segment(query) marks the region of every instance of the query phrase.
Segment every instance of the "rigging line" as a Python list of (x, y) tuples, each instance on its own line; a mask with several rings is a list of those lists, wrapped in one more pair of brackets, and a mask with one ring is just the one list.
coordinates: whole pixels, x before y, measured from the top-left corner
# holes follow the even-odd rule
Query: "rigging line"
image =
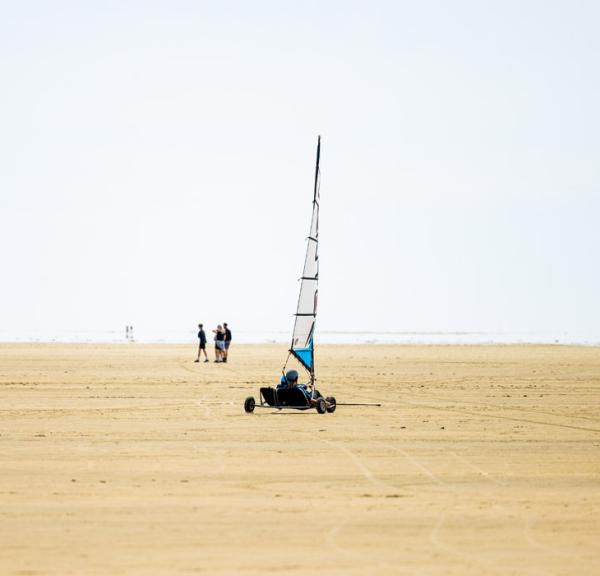
[(286, 360), (282, 369), (282, 373), (285, 375), (285, 368), (286, 368), (289, 361), (289, 359), (292, 354), (291, 350), (290, 350), (286, 359)]

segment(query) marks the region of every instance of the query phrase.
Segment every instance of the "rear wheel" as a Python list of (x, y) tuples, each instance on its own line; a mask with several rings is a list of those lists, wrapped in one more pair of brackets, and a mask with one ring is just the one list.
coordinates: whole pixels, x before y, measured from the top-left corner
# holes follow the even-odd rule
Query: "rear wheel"
[(324, 414), (327, 412), (327, 408), (325, 400), (321, 397), (316, 402), (316, 409), (319, 414)]
[(335, 397), (326, 397), (327, 407), (327, 413), (331, 413), (335, 412), (336, 408), (336, 401)]
[(256, 404), (255, 401), (254, 397), (247, 397), (244, 403), (244, 408), (246, 413), (252, 413), (254, 410)]

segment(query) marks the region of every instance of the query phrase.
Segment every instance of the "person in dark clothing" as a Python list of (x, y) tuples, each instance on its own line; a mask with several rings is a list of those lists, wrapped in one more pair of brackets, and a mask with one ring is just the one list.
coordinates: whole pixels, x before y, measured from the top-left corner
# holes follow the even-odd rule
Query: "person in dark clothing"
[(203, 324), (199, 324), (198, 327), (199, 331), (198, 332), (199, 345), (198, 350), (198, 354), (197, 358), (194, 362), (200, 362), (201, 353), (204, 352), (204, 356), (205, 358), (204, 362), (209, 362), (206, 350), (206, 345), (207, 341), (205, 332), (203, 328)]
[(278, 385), (277, 386), (277, 390), (296, 388), (300, 390), (306, 399), (307, 403), (312, 406), (314, 405), (314, 402), (312, 401), (311, 394), (306, 384), (298, 384), (299, 373), (295, 370), (289, 370), (286, 374), (282, 376)]
[(296, 387), (298, 384), (298, 378), (299, 376), (297, 370), (289, 370), (286, 374), (282, 376), (278, 385), (277, 384), (277, 389), (286, 389)]
[(228, 352), (231, 342), (232, 338), (232, 334), (230, 328), (229, 330), (228, 325), (229, 324), (225, 323), (223, 325), (225, 334), (224, 339), (224, 347), (223, 362), (227, 362), (228, 358)]

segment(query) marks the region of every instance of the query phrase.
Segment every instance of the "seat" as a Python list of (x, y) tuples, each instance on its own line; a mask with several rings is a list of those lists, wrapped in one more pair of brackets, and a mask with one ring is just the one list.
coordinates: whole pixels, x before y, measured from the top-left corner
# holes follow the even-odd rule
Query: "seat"
[(278, 407), (282, 406), (295, 407), (310, 407), (309, 403), (302, 391), (297, 388), (277, 389), (270, 387), (265, 387), (260, 389), (261, 394), (264, 400), (269, 406)]

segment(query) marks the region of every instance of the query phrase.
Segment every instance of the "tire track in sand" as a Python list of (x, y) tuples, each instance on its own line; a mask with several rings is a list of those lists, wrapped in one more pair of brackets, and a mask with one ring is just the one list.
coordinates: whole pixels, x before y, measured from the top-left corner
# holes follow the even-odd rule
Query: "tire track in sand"
[(500, 571), (494, 567), (484, 562), (482, 562), (480, 558), (463, 552), (442, 541), (439, 534), (446, 520), (446, 513), (443, 512), (434, 526), (430, 534), (429, 540), (434, 546), (445, 553), (455, 557), (464, 562), (477, 565), (481, 570), (480, 574), (484, 574), (488, 573), (495, 574), (506, 574), (508, 571)]
[[(446, 513), (442, 512), (438, 520), (433, 526), (429, 536), (430, 542), (441, 551), (456, 557), (465, 562), (477, 564), (484, 572), (499, 573), (478, 558), (454, 548), (442, 540), (440, 536), (440, 531), (446, 519)], [(396, 488), (378, 479), (367, 467), (357, 455), (345, 446), (327, 440), (321, 439), (325, 443), (344, 452), (352, 461), (370, 483), (380, 488)], [(439, 477), (416, 458), (401, 448), (386, 445), (386, 448), (390, 448), (399, 453), (435, 485), (451, 488), (446, 482)], [(367, 559), (367, 555), (362, 555), (354, 550), (348, 550), (338, 545), (335, 538), (344, 526), (350, 525), (350, 521), (346, 519), (331, 529), (327, 536), (327, 543), (339, 553), (350, 554), (356, 558)]]
[[(446, 398), (428, 394), (419, 393), (403, 387), (403, 395), (412, 397), (416, 400), (386, 398), (384, 405), (392, 406), (395, 405), (406, 405), (466, 415), (476, 416), (484, 418), (498, 419), (512, 421), (563, 428), (600, 433), (600, 428), (593, 428), (571, 424), (565, 424), (543, 420), (534, 420), (512, 416), (506, 416), (498, 414), (493, 414), (472, 409), (466, 410), (431, 404), (426, 400), (455, 401), (451, 398)], [(485, 405), (494, 410), (505, 410), (538, 414), (551, 415), (551, 413), (518, 407), (506, 407), (491, 403)], [(552, 414), (553, 418), (574, 419), (584, 419), (597, 422), (598, 421), (588, 417), (575, 416), (560, 414)], [(364, 401), (381, 402), (381, 398), (369, 396), (362, 394), (357, 394), (356, 397)], [(423, 398), (425, 402), (421, 401)]]
[[(533, 517), (530, 515), (523, 519), (522, 523), (523, 525), (523, 535), (528, 544), (547, 553), (557, 558), (561, 558), (571, 562), (574, 560), (583, 561), (584, 559), (579, 555), (568, 552), (564, 552), (543, 544), (536, 539), (532, 532), (532, 528), (535, 521)], [(572, 568), (575, 574), (579, 571)]]
[(462, 463), (470, 468), (491, 482), (500, 486), (505, 486), (505, 483), (493, 477), (492, 475), (463, 456), (458, 454), (455, 452), (450, 452), (450, 455), (458, 461)]
[[(200, 397), (195, 400), (195, 404), (203, 408), (204, 410), (204, 415), (207, 420), (213, 420), (215, 419), (213, 415), (212, 410), (206, 402), (206, 393), (204, 392)], [(185, 361), (180, 361), (179, 366), (184, 370), (197, 376), (198, 374), (196, 371), (186, 365)]]
[[(218, 417), (214, 415), (211, 405), (218, 405), (229, 404), (229, 402), (222, 402), (207, 399), (208, 393), (205, 391), (201, 393), (200, 397), (195, 400), (195, 404), (204, 410), (204, 419), (213, 423), (218, 421)], [(225, 455), (225, 450), (220, 449), (217, 451), (218, 459), (218, 472), (224, 475), (226, 470)], [(185, 364), (183, 360), (179, 364), (184, 370), (197, 376), (197, 372)], [(196, 445), (196, 450), (200, 455), (207, 448), (203, 445)]]
[(469, 415), (478, 417), (520, 422), (531, 424), (571, 429), (590, 432), (600, 433), (600, 429), (566, 424), (562, 424), (554, 422), (527, 419), (488, 413), (481, 411), (452, 408), (408, 400), (398, 400), (394, 401), (388, 401), (385, 403), (396, 404), (406, 404), (423, 408), (427, 408), (444, 412), (451, 412), (464, 415)]
[(331, 441), (329, 440), (321, 439), (322, 442), (336, 449), (345, 453), (352, 461), (365, 478), (372, 484), (379, 488), (390, 489), (388, 488), (396, 489), (382, 481), (375, 476), (357, 455), (345, 446)]
[[(477, 565), (482, 571), (482, 573), (503, 574), (506, 573), (489, 564), (480, 556), (471, 554), (463, 551), (449, 544), (442, 539), (441, 534), (442, 529), (446, 521), (447, 516), (447, 512), (442, 512), (430, 532), (429, 539), (432, 544), (441, 551), (445, 553), (453, 556), (467, 563), (471, 563)], [(453, 486), (445, 481), (437, 475), (415, 457), (399, 447), (390, 447), (401, 454), (424, 475), (434, 483), (448, 490), (454, 490)], [(466, 458), (451, 451), (452, 457), (475, 471), (489, 481), (499, 486), (505, 485), (495, 478), (487, 471), (471, 462)], [(549, 572), (545, 572), (545, 576), (548, 576)]]
[[(522, 532), (524, 541), (530, 546), (540, 549), (555, 556), (571, 559), (573, 558), (577, 559), (579, 557), (573, 555), (559, 552), (538, 542), (531, 533), (531, 528), (533, 521), (531, 517), (525, 517), (521, 521)], [(455, 459), (463, 463), (489, 480), (498, 486), (506, 487), (506, 483), (496, 478), (491, 474), (482, 468), (473, 463), (465, 457), (454, 452), (449, 452)], [(494, 507), (504, 512), (504, 507), (499, 504)], [(554, 573), (545, 570), (543, 575), (547, 576)]]
[[(385, 574), (389, 574), (390, 570), (393, 566), (389, 563), (380, 561), (376, 566), (373, 566), (373, 556), (370, 554), (359, 552), (352, 548), (348, 548), (341, 546), (337, 543), (337, 536), (345, 527), (353, 525), (354, 523), (347, 512), (342, 521), (332, 527), (328, 532), (325, 539), (326, 543), (334, 552), (347, 558), (350, 557), (367, 564), (367, 574), (374, 574), (373, 569), (377, 572), (383, 571)], [(345, 446), (329, 440), (321, 439), (321, 442), (347, 455), (366, 480), (376, 487), (385, 489), (394, 488), (377, 478), (363, 462), (359, 456)]]
[(399, 453), (415, 467), (424, 475), (428, 478), (434, 483), (440, 485), (445, 485), (446, 483), (423, 464), (404, 450), (400, 448), (393, 446), (388, 446), (388, 447)]

